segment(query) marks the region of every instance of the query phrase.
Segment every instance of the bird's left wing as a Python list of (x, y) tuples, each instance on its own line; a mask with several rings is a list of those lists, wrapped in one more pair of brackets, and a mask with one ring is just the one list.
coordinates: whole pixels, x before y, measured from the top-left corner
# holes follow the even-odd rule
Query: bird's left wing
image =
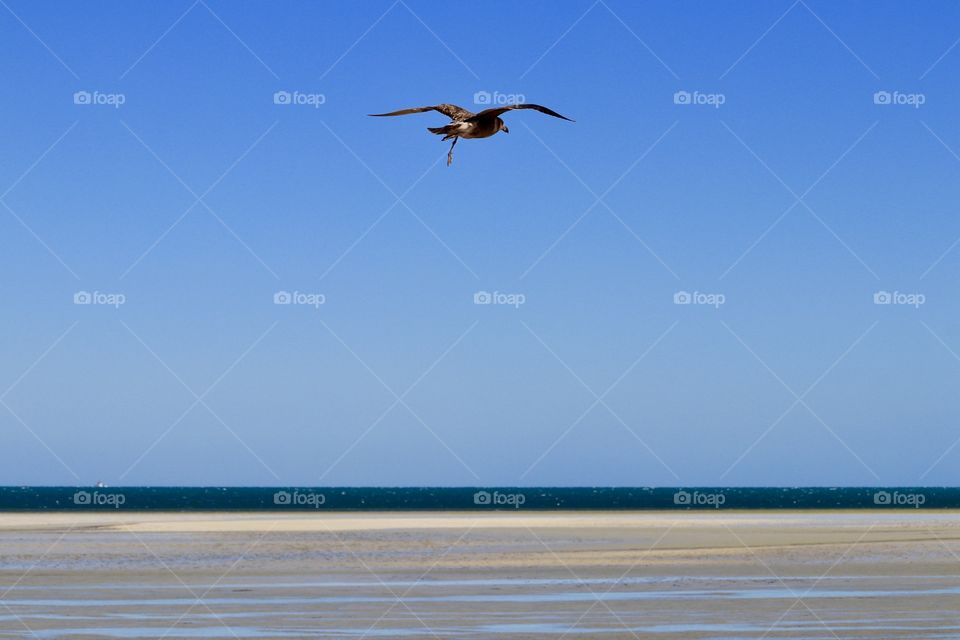
[(484, 110), (469, 119), (478, 119), (488, 117), (496, 117), (510, 110), (525, 109), (533, 109), (548, 115), (573, 122), (573, 120), (562, 115), (546, 107), (539, 105), (527, 103), (521, 103), (507, 106)]
[(428, 106), (405, 109), (387, 113), (377, 114), (368, 114), (376, 117), (387, 116), (394, 116), (405, 115), (430, 111), (436, 111), (445, 115), (451, 119), (458, 122), (473, 117), (473, 113), (456, 105), (450, 104), (439, 104), (441, 105)]

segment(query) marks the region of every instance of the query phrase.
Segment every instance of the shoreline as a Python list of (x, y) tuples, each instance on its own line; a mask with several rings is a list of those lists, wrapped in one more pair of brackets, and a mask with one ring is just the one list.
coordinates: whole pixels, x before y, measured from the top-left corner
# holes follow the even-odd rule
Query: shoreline
[(826, 509), (817, 511), (804, 509), (738, 510), (725, 509), (713, 511), (698, 510), (630, 511), (569, 510), (547, 511), (500, 510), (487, 512), (467, 511), (336, 511), (330, 510), (278, 512), (246, 511), (112, 511), (0, 512), (0, 533), (7, 531), (47, 530), (53, 528), (94, 528), (104, 531), (126, 529), (145, 532), (188, 533), (290, 531), (379, 531), (471, 528), (489, 529), (538, 527), (545, 528), (640, 528), (671, 525), (710, 527), (741, 526), (771, 527), (794, 526), (855, 526), (863, 522), (907, 526), (918, 522), (956, 525), (960, 531), (960, 509), (939, 510), (887, 509), (874, 511)]

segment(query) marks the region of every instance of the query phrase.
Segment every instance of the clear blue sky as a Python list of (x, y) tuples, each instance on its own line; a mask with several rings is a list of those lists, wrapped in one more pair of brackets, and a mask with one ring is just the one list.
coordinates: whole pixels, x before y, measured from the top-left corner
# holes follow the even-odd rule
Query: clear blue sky
[[(960, 6), (950, 2), (547, 2), (462, 4), (417, 2), (307, 3), (241, 2), (81, 3), (5, 0), (0, 7), (0, 64), (4, 143), (0, 152), (0, 483), (473, 485), (958, 484), (960, 396), (959, 248), (960, 107)], [(424, 129), (446, 122), (438, 113), (375, 120), (364, 114), (449, 101), (475, 110), (474, 93), (519, 94), (577, 120), (571, 124), (530, 111), (506, 114), (511, 134), (460, 142), (452, 168), (443, 165), (447, 146)], [(479, 291), (522, 294), (524, 305), (474, 304)], [(273, 304), (278, 291), (322, 295), (323, 305)], [(276, 91), (323, 96), (320, 106), (273, 103)], [(723, 305), (673, 303), (683, 292), (722, 295)], [(873, 303), (881, 291), (903, 294), (889, 305)], [(74, 304), (78, 292), (100, 293), (92, 304)], [(84, 91), (101, 104), (74, 104), (74, 93)]]

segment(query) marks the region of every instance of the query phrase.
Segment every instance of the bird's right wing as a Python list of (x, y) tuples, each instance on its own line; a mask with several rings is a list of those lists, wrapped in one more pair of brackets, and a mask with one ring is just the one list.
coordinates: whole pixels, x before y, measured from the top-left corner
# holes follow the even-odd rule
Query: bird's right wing
[(430, 111), (436, 111), (448, 117), (455, 122), (462, 121), (474, 116), (473, 113), (456, 105), (450, 104), (439, 104), (441, 105), (419, 107), (400, 110), (392, 112), (379, 114), (368, 114), (375, 117), (405, 115)]
[(573, 122), (573, 120), (554, 111), (546, 107), (540, 105), (529, 103), (520, 103), (507, 106), (487, 109), (477, 114), (476, 118), (497, 117), (508, 111), (520, 109), (532, 109), (551, 116)]

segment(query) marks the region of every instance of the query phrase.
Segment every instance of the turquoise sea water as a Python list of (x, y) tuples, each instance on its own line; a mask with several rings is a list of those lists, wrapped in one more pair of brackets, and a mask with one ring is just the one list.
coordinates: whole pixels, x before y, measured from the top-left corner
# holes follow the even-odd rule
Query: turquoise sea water
[(0, 487), (0, 511), (113, 511), (117, 510), (196, 511), (281, 511), (476, 510), (718, 510), (741, 509), (960, 509), (960, 487), (669, 487), (647, 488), (601, 487), (186, 487)]

